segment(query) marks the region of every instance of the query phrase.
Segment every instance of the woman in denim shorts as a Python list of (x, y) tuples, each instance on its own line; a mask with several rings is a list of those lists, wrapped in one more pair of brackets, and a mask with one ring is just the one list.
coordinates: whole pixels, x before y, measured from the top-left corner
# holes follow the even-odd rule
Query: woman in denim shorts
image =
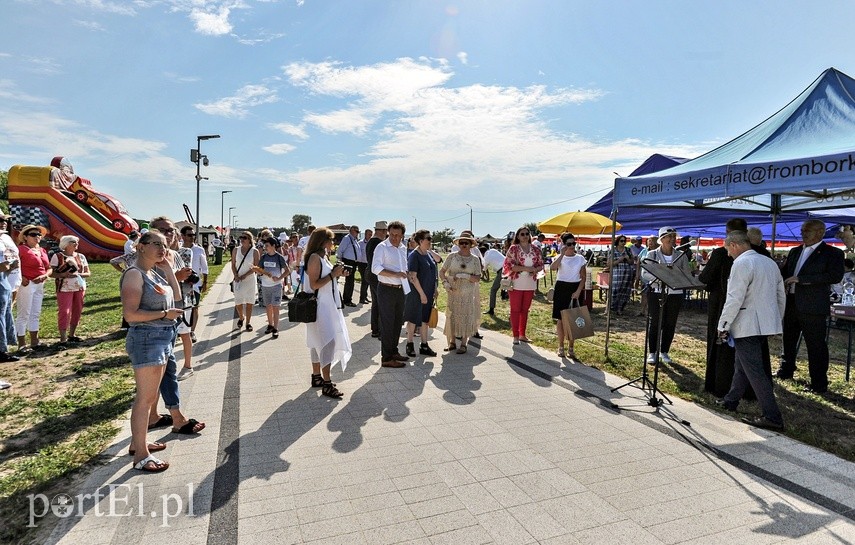
[(157, 472), (166, 470), (170, 465), (152, 455), (151, 451), (164, 450), (165, 444), (156, 442), (147, 443), (147, 432), (151, 407), (157, 403), (160, 383), (168, 360), (172, 353), (175, 334), (176, 320), (184, 311), (180, 308), (175, 308), (175, 298), (180, 299), (180, 288), (170, 265), (155, 267), (163, 264), (168, 250), (164, 236), (156, 230), (151, 230), (141, 236), (137, 246), (137, 259), (135, 265), (125, 270), (120, 281), (120, 285), (123, 314), (129, 325), (126, 341), (126, 349), (133, 367), (137, 393), (131, 411), (131, 426), (132, 438), (129, 451), (134, 457), (134, 468), (145, 472)]

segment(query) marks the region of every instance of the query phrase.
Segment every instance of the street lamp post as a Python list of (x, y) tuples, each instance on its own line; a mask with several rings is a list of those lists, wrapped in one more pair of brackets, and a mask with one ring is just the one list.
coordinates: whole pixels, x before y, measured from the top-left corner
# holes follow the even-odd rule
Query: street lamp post
[(414, 227), (413, 232), (417, 231), (418, 230), (417, 223), (417, 219), (414, 215), (413, 217), (414, 221)]
[(236, 209), (236, 207), (230, 207), (228, 210), (229, 219), (229, 223), (228, 224), (231, 230), (232, 226), (232, 210)]
[(224, 190), (222, 191), (221, 192), (221, 220), (220, 225), (221, 231), (221, 235), (224, 235), (225, 230), (224, 221), (224, 212), (223, 214), (224, 206), (224, 196), (226, 193), (230, 193), (233, 191), (229, 190)]
[(233, 229), (236, 230), (238, 225), (237, 220), (238, 216), (236, 215), (234, 216), (233, 217)]
[(196, 205), (195, 226), (197, 243), (201, 243), (200, 218), (199, 219), (200, 209), (200, 180), (209, 178), (200, 176), (200, 168), (201, 164), (208, 166), (209, 162), (207, 156), (201, 154), (201, 141), (220, 138), (220, 135), (199, 135), (197, 138), (197, 145), (196, 149), (191, 149), (190, 154), (191, 162), (196, 163)]
[(470, 208), (470, 227), (469, 229), (472, 233), (474, 236), (473, 223), (473, 211), (472, 206), (467, 203), (466, 206)]

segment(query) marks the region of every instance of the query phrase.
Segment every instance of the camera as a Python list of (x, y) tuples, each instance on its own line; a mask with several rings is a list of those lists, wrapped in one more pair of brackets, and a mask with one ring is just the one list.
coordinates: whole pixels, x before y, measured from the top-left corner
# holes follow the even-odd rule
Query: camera
[(190, 274), (185, 281), (185, 282), (190, 284), (194, 284), (199, 283), (200, 279), (199, 275), (193, 271), (192, 270)]

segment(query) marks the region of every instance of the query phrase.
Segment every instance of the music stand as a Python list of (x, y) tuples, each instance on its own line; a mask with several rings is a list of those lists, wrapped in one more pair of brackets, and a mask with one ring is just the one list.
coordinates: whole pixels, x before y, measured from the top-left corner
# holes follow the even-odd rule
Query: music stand
[[(635, 386), (646, 392), (650, 390), (648, 405), (658, 408), (663, 404), (663, 399), (669, 403), (674, 404), (658, 387), (658, 378), (663, 330), (662, 326), (666, 299), (669, 291), (674, 290), (693, 289), (705, 286), (698, 279), (671, 265), (663, 264), (650, 260), (645, 260), (641, 262), (641, 267), (655, 277), (660, 285), (664, 287), (659, 302), (658, 331), (657, 349), (654, 353), (654, 376), (652, 382), (648, 377), (646, 352), (649, 338), (650, 312), (647, 318), (644, 345), (644, 361), (642, 375), (622, 385), (610, 390), (614, 392), (627, 386), (641, 382), (641, 386)], [(657, 398), (657, 391), (662, 399)]]

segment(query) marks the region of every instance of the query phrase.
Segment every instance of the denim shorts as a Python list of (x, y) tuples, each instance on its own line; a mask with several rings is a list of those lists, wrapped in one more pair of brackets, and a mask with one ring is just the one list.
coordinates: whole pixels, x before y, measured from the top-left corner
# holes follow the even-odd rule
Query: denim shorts
[(261, 289), (263, 306), (268, 306), (273, 305), (280, 306), (282, 299), (282, 285), (279, 284), (275, 286), (262, 286)]
[(173, 350), (173, 341), (175, 337), (176, 330), (174, 325), (166, 326), (156, 326), (152, 327), (146, 326), (131, 325), (128, 330), (126, 338), (126, 350), (134, 368), (159, 365), (166, 365), (167, 361)]

